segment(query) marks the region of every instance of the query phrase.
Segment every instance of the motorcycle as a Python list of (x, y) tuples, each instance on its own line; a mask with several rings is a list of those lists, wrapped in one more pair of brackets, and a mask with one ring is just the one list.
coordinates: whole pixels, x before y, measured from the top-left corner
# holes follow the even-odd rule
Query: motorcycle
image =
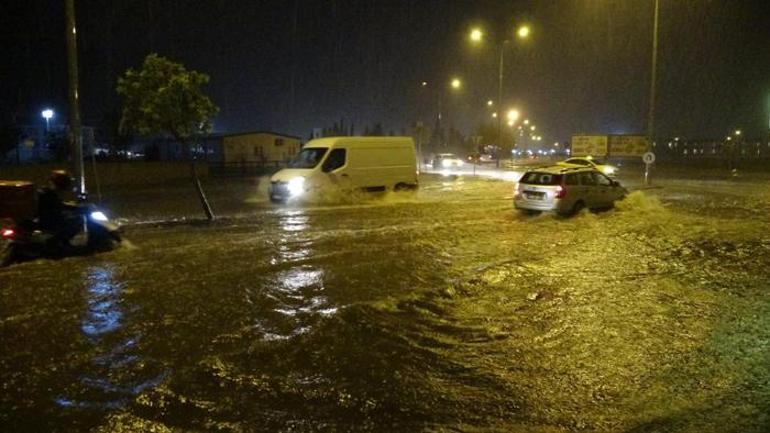
[(122, 240), (118, 226), (114, 223), (101, 211), (97, 208), (89, 205), (78, 206), (78, 212), (84, 220), (84, 226), (85, 242), (77, 242), (72, 245), (62, 245), (52, 243), (53, 234), (40, 229), (36, 221), (30, 219), (14, 221), (9, 225), (0, 227), (0, 267), (15, 263), (43, 258), (57, 259), (69, 256), (83, 255), (111, 250), (120, 244)]

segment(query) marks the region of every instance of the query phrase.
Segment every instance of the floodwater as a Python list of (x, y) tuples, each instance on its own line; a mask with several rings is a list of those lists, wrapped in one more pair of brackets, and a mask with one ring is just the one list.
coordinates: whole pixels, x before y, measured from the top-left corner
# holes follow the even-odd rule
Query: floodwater
[(421, 190), (341, 203), (277, 206), (268, 204), (259, 186), (247, 183), (212, 189), (209, 193), (216, 208), (227, 210), (216, 223), (194, 221), (174, 190), (129, 193), (111, 199), (124, 223), (129, 246), (97, 256), (25, 263), (0, 270), (0, 424), (5, 431), (520, 431), (543, 432), (590, 431), (762, 432), (770, 430), (770, 192), (766, 179), (658, 179), (663, 188), (633, 192), (612, 211), (569, 218), (517, 215), (511, 207), (511, 183), (487, 178), (439, 176), (424, 178)]

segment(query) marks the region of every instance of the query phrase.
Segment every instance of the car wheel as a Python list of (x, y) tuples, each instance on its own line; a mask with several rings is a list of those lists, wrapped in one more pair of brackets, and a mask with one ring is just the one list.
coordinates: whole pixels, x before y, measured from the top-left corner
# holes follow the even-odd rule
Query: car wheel
[(14, 246), (9, 242), (4, 242), (3, 245), (0, 245), (0, 267), (8, 266), (14, 262), (15, 258), (14, 250), (15, 250)]
[(578, 200), (573, 206), (571, 212), (572, 215), (576, 215), (582, 211), (585, 207), (585, 203), (581, 200)]

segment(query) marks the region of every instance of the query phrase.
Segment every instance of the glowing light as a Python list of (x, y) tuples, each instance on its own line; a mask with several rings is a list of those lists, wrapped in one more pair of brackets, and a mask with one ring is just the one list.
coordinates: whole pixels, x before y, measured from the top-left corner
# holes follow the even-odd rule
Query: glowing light
[(483, 38), (483, 32), (478, 28), (473, 28), (470, 33), (470, 37), (471, 41), (476, 42), (481, 42)]
[(509, 111), (508, 110), (507, 117), (510, 122), (514, 122), (519, 118), (519, 114), (520, 115), (518, 110), (513, 109)]
[(460, 79), (458, 78), (454, 78), (454, 80), (453, 78), (450, 84), (453, 89), (458, 89), (460, 88), (462, 84)]
[(296, 196), (301, 195), (304, 191), (304, 184), (305, 180), (304, 177), (296, 177), (289, 180), (287, 187), (289, 192), (291, 196)]
[(487, 102), (487, 106), (491, 106), (493, 105), (493, 101), (492, 100), (488, 100)]
[(530, 27), (526, 25), (525, 25), (518, 27), (517, 33), (518, 37), (523, 39), (528, 37), (530, 33)]
[(103, 212), (99, 211), (95, 211), (90, 214), (91, 219), (95, 221), (105, 222), (109, 220), (107, 217)]

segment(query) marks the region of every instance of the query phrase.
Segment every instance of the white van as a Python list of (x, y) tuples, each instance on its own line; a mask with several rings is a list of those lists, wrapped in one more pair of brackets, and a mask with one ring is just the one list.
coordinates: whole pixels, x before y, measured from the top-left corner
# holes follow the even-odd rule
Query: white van
[(413, 140), (409, 137), (328, 137), (312, 140), (307, 143), (286, 168), (279, 171), (271, 177), (268, 192), (272, 202), (281, 202), (332, 189), (343, 192), (356, 190), (371, 191), (397, 190), (417, 187), (418, 181), (417, 176), (416, 157)]

